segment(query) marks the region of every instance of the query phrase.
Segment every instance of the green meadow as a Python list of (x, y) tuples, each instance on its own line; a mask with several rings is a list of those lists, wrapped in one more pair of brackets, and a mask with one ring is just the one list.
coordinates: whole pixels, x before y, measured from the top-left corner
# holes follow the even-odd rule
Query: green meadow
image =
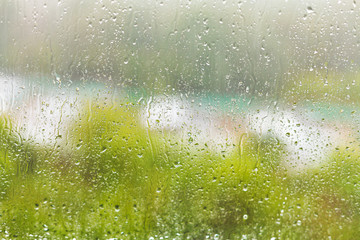
[(355, 149), (341, 148), (334, 152), (333, 156), (319, 168), (296, 174), (289, 173), (281, 162), (282, 147), (275, 141), (268, 139), (260, 143), (256, 136), (246, 136), (226, 152), (217, 152), (195, 141), (180, 142), (175, 133), (151, 130), (140, 123), (140, 104), (123, 101), (110, 106), (99, 102), (90, 102), (68, 128), (67, 136), (59, 136), (55, 145), (41, 146), (23, 138), (15, 129), (7, 116), (1, 117), (0, 134), (1, 147), (0, 158), (1, 181), (0, 186), (0, 237), (6, 239), (183, 239), (355, 239), (360, 231), (360, 219), (359, 206), (360, 194), (359, 157)]
[[(360, 158), (359, 123), (360, 79), (359, 4), (355, 1), (242, 1), (238, 0), (132, 1), (76, 1), (72, 0), (44, 1), (0, 0), (0, 239), (281, 239), (358, 239), (360, 235)], [(277, 118), (278, 127), (269, 127), (267, 132), (239, 133), (237, 141), (220, 143), (222, 151), (202, 140), (190, 132), (188, 139), (176, 130), (157, 129), (143, 111), (152, 104), (146, 100), (157, 96), (189, 100), (194, 111), (199, 110), (226, 118), (239, 117), (236, 122)], [(291, 169), (289, 145), (298, 152), (315, 156), (330, 152), (326, 157), (297, 172)], [(51, 143), (41, 144), (21, 130), (33, 125), (40, 139), (58, 126), (64, 127), (64, 133), (44, 139)], [(285, 129), (286, 142), (267, 136)], [(69, 123), (65, 120), (69, 112), (76, 112)], [(157, 120), (162, 123), (169, 120), (163, 116)], [(246, 118), (252, 110), (255, 118)], [(196, 124), (193, 118), (185, 124)], [(267, 116), (256, 113), (273, 112)], [(119, 95), (129, 96), (120, 100)]]

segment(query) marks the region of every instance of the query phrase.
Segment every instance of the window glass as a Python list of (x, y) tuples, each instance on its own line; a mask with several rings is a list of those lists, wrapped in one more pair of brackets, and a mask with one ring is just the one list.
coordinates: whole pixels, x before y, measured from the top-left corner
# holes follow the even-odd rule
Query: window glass
[(357, 1), (325, 0), (315, 1), (253, 0), (172, 0), (124, 1), (106, 0), (88, 1), (60, 0), (56, 1), (0, 0), (0, 237), (6, 239), (300, 239), (356, 239), (359, 234), (360, 148), (359, 132), (360, 120), (360, 45), (359, 36), (360, 12)]

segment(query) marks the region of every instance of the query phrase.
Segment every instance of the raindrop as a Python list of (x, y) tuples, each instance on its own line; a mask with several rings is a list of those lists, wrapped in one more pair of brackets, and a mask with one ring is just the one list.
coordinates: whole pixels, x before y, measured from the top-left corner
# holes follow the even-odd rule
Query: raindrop
[(308, 6), (307, 9), (307, 13), (309, 14), (314, 12), (312, 7), (310, 6)]
[(115, 212), (119, 212), (120, 210), (120, 206), (119, 205), (115, 205)]

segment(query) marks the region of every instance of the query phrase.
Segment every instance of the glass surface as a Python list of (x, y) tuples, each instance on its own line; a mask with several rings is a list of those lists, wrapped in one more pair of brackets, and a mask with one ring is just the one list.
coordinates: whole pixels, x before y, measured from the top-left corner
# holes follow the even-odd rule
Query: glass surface
[(69, 0), (47, 1), (0, 0), (0, 238), (5, 239), (301, 239), (357, 239), (360, 234), (360, 141), (359, 137), (360, 115), (360, 42), (359, 38), (360, 10), (357, 1), (325, 0), (318, 1), (272, 0), (215, 0), (83, 1)]

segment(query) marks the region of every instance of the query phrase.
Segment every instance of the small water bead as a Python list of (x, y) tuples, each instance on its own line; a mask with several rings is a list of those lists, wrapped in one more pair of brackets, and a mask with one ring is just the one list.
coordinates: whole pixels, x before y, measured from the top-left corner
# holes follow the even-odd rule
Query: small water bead
[(115, 205), (115, 212), (119, 212), (120, 210), (119, 205)]

